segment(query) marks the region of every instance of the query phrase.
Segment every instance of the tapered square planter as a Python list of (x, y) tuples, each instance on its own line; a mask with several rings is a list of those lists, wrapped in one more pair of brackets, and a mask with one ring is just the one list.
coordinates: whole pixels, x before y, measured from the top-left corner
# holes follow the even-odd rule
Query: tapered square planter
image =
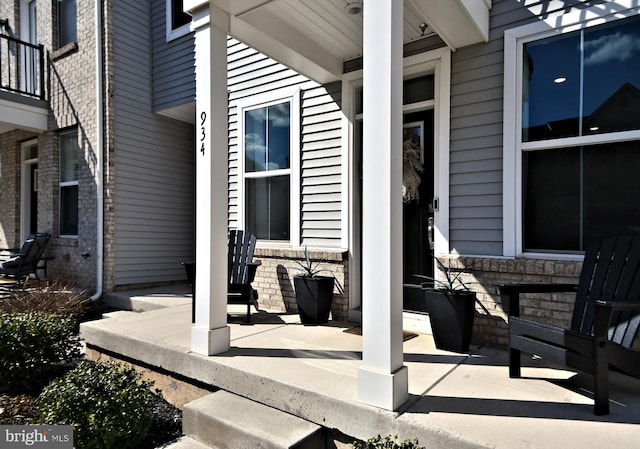
[(474, 322), (476, 293), (472, 292), (425, 291), (428, 312), (435, 344), (438, 349), (456, 352), (468, 352)]
[(299, 315), (302, 323), (311, 325), (327, 323), (331, 309), (333, 297), (334, 278), (327, 276), (320, 276), (310, 277), (299, 275), (294, 277), (294, 284)]

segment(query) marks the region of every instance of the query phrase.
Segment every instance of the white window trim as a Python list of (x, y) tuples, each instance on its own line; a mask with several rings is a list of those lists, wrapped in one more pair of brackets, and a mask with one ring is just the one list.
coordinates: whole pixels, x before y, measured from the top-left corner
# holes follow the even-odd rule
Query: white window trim
[(166, 32), (166, 41), (169, 42), (190, 33), (190, 24), (188, 23), (176, 29), (172, 29), (172, 0), (165, 0), (165, 4)]
[[(62, 234), (60, 229), (62, 213), (61, 191), (63, 187), (79, 186), (79, 179), (72, 181), (59, 181), (58, 184), (58, 237), (64, 239), (78, 239), (78, 234)], [(74, 128), (74, 129), (68, 131), (62, 132), (58, 135), (58, 145), (60, 141), (60, 138), (66, 134), (70, 134), (75, 133), (78, 137), (78, 130)], [(78, 233), (79, 231), (79, 224), (80, 216), (78, 216)], [(79, 158), (80, 152), (79, 146), (77, 149)], [(58, 157), (58, 164), (60, 164), (60, 154)], [(78, 214), (80, 214), (79, 204), (78, 206)]]
[[(301, 223), (300, 197), (301, 191), (301, 172), (300, 159), (301, 155), (300, 134), (300, 90), (298, 86), (253, 96), (237, 103), (238, 131), (238, 153), (237, 220), (238, 226), (242, 229), (246, 229), (245, 216), (245, 182), (244, 131), (245, 127), (244, 116), (246, 111), (286, 102), (290, 102), (290, 165), (289, 169), (273, 171), (269, 172), (268, 176), (273, 176), (279, 174), (290, 174), (290, 218), (289, 241), (275, 241), (261, 240), (261, 242), (281, 246), (287, 244), (292, 247), (299, 247), (301, 243), (300, 227)], [(260, 177), (260, 174), (253, 174), (249, 177)]]
[(523, 257), (555, 259), (578, 260), (583, 257), (573, 254), (532, 253), (523, 251), (522, 220), (522, 151), (556, 147), (576, 146), (588, 143), (623, 141), (640, 138), (640, 131), (628, 131), (595, 136), (555, 139), (551, 141), (521, 143), (522, 115), (521, 93), (522, 85), (522, 60), (523, 44), (552, 36), (598, 25), (607, 22), (637, 15), (638, 9), (633, 0), (617, 1), (615, 7), (609, 8), (598, 6), (585, 9), (573, 9), (567, 13), (563, 11), (546, 17), (541, 21), (508, 30), (504, 34), (504, 94), (503, 123), (503, 257)]

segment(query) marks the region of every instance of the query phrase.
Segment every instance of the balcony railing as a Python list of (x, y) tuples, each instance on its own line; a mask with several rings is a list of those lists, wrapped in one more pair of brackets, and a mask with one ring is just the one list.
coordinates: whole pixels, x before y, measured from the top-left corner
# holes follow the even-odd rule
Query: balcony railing
[(45, 96), (44, 59), (44, 50), (43, 45), (37, 45), (22, 41), (13, 37), (4, 34), (0, 34), (0, 90), (8, 91), (19, 94), (44, 100)]

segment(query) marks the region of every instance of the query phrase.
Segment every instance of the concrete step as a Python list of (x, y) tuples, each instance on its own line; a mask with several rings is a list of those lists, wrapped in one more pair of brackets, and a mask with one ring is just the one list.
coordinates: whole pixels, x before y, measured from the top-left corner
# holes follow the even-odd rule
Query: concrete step
[(211, 449), (210, 447), (203, 444), (188, 437), (185, 436), (167, 445), (163, 445), (161, 449)]
[(186, 404), (183, 411), (183, 433), (190, 438), (216, 449), (243, 449), (250, 448), (273, 449), (325, 449), (325, 439), (321, 427), (292, 415), (228, 392), (221, 390)]

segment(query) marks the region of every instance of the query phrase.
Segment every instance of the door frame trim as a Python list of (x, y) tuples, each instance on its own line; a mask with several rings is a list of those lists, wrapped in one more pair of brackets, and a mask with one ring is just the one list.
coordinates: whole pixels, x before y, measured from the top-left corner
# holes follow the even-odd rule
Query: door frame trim
[(33, 145), (38, 146), (38, 138), (25, 141), (20, 143), (21, 155), (21, 172), (20, 217), (20, 242), (24, 241), (29, 234), (29, 229), (31, 206), (31, 200), (30, 189), (32, 181), (30, 167), (33, 165), (38, 163), (38, 158), (27, 158), (27, 152)]
[[(436, 49), (403, 58), (404, 69), (403, 78), (413, 77), (423, 74), (434, 74), (434, 98), (433, 102), (434, 116), (434, 197), (438, 202), (438, 208), (434, 212), (434, 254), (448, 254), (450, 250), (449, 245), (449, 168), (451, 61), (451, 50), (447, 47)], [(342, 231), (341, 246), (349, 248), (349, 318), (357, 321), (362, 301), (360, 264), (361, 258), (361, 250), (355, 241), (358, 237), (356, 204), (357, 175), (354, 163), (354, 138), (356, 89), (362, 86), (362, 69), (343, 74), (342, 91), (342, 152), (343, 160), (342, 183), (349, 188), (343, 189), (342, 200)], [(412, 106), (419, 109), (426, 108), (424, 104)], [(403, 107), (403, 114), (409, 111)]]

